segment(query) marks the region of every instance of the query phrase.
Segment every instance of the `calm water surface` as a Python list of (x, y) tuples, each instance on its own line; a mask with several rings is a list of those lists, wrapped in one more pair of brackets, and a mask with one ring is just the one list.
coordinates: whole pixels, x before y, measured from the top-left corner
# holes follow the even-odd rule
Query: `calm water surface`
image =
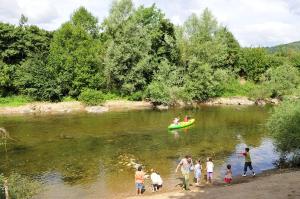
[[(203, 107), (189, 110), (179, 109), (164, 111), (142, 111), (114, 112), (96, 115), (86, 114), (51, 116), (20, 116), (0, 117), (0, 127), (4, 127), (10, 132), (10, 136), (16, 140), (9, 142), (6, 153), (3, 145), (0, 149), (0, 173), (8, 173), (13, 171), (36, 178), (42, 182), (46, 189), (37, 198), (122, 198), (135, 193), (134, 180), (134, 169), (128, 165), (131, 159), (144, 165), (146, 170), (153, 168), (159, 171), (164, 181), (164, 189), (171, 189), (180, 182), (180, 175), (173, 173), (180, 158), (186, 154), (191, 154), (195, 160), (199, 158), (204, 162), (207, 156), (213, 157), (215, 165), (215, 177), (221, 179), (227, 163), (233, 164), (233, 174), (238, 175), (242, 172), (244, 158), (236, 156), (236, 152), (240, 152), (248, 145), (251, 149), (252, 160), (255, 169), (258, 173), (264, 170), (273, 168), (273, 162), (278, 158), (272, 141), (264, 127), (265, 122), (269, 115), (269, 109), (265, 107), (253, 107)], [(196, 119), (196, 123), (188, 129), (168, 132), (167, 127), (175, 116), (184, 116), (186, 113)]]

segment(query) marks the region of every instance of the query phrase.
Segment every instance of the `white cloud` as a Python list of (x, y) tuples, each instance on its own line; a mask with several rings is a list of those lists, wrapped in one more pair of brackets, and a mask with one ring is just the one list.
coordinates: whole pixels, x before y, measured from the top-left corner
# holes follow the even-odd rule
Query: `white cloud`
[[(211, 10), (221, 24), (226, 25), (233, 33), (243, 46), (268, 46), (300, 40), (300, 0), (209, 0), (133, 0), (136, 6), (142, 5), (149, 6), (155, 3), (166, 15), (174, 24), (182, 24), (192, 12), (199, 14), (207, 7)], [(28, 17), (31, 24), (35, 24), (43, 28), (50, 30), (58, 28), (63, 22), (67, 21), (74, 10), (80, 6), (84, 6), (96, 16), (98, 17), (100, 22), (107, 16), (112, 0), (27, 0), (0, 0), (0, 20), (3, 21), (17, 24), (22, 12)]]

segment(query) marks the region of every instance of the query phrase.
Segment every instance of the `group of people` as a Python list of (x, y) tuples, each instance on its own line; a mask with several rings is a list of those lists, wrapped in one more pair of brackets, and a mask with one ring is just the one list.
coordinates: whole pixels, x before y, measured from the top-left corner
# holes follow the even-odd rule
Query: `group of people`
[[(187, 154), (179, 163), (176, 168), (175, 172), (177, 173), (179, 168), (181, 168), (181, 172), (184, 178), (183, 185), (183, 190), (189, 190), (190, 183), (189, 180), (190, 176), (190, 172), (194, 172), (194, 176), (196, 180), (195, 186), (199, 186), (201, 183), (201, 179), (203, 168), (200, 160), (196, 161), (195, 165), (193, 164), (192, 157)], [(144, 180), (147, 176), (145, 174), (142, 170), (142, 165), (137, 170), (135, 174), (135, 180), (137, 192), (138, 195), (143, 193), (144, 187)], [(242, 176), (246, 176), (248, 166), (253, 176), (255, 176), (255, 173), (253, 169), (252, 164), (249, 148), (245, 148), (245, 151), (239, 154), (245, 157), (244, 170)], [(152, 182), (152, 190), (155, 191), (159, 190), (162, 186), (163, 181), (158, 172), (152, 169), (151, 168), (151, 173), (150, 177)], [(211, 157), (208, 157), (207, 159), (205, 168), (207, 177), (206, 178), (206, 183), (212, 184), (213, 180), (214, 165)], [(225, 171), (224, 182), (229, 185), (232, 181), (232, 173), (231, 166), (229, 163), (226, 167), (226, 173)]]
[[(178, 125), (180, 121), (180, 117), (176, 117), (175, 119), (174, 117), (173, 124), (174, 124)], [(185, 116), (183, 120), (184, 122), (188, 122), (190, 118), (189, 116)]]
[[(175, 171), (177, 173), (178, 170), (181, 166), (181, 172), (183, 176), (184, 180), (183, 185), (183, 189), (188, 190), (189, 190), (189, 184), (190, 186), (189, 180), (190, 172), (194, 170), (194, 176), (196, 180), (196, 185), (200, 185), (202, 172), (202, 167), (201, 160), (196, 161), (196, 163), (194, 167), (193, 162), (191, 156), (188, 155), (180, 161)], [(253, 169), (252, 164), (249, 148), (245, 148), (244, 152), (240, 153), (238, 153), (245, 157), (244, 170), (242, 176), (246, 176), (247, 171), (248, 167), (252, 173), (252, 176), (255, 176), (255, 173)], [(206, 163), (206, 168), (205, 166), (206, 174), (206, 181), (208, 184), (212, 184), (213, 179), (214, 165), (211, 157), (208, 157)], [(229, 163), (226, 167), (226, 173), (225, 171), (224, 182), (229, 185), (232, 181), (232, 173), (231, 166)]]
[[(143, 193), (145, 190), (144, 181), (148, 176), (142, 170), (142, 166), (139, 166), (135, 174), (135, 179), (136, 189), (137, 195), (143, 194)], [(163, 181), (159, 173), (153, 169), (151, 169), (151, 173), (150, 177), (152, 185), (152, 191), (155, 192), (162, 188)]]

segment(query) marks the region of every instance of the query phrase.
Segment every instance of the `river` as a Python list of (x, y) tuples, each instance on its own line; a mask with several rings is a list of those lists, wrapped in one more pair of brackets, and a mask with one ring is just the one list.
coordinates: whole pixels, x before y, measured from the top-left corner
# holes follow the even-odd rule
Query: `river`
[[(254, 168), (257, 173), (274, 168), (273, 162), (278, 158), (273, 143), (264, 126), (269, 114), (270, 108), (254, 106), (244, 107), (240, 106), (216, 107), (203, 106), (196, 109), (173, 109), (165, 111), (155, 111), (151, 110), (118, 112), (111, 112), (100, 114), (87, 114), (19, 116), (0, 116), (0, 127), (6, 128), (14, 140), (9, 142), (5, 149), (1, 145), (0, 156), (0, 173), (6, 173), (15, 172), (32, 177), (42, 182), (45, 189), (37, 198), (122, 198), (135, 194), (134, 179), (134, 170), (130, 162), (134, 162), (144, 165), (145, 170), (156, 169), (164, 179), (164, 189), (173, 189), (180, 181), (180, 175), (174, 173), (177, 164), (181, 157), (187, 154), (191, 154), (194, 160), (201, 158), (203, 165), (207, 157), (212, 157), (215, 165), (215, 178), (221, 179), (227, 163), (232, 165), (234, 175), (241, 175), (244, 159), (235, 153), (242, 152), (245, 147), (249, 145)], [(174, 117), (188, 115), (196, 119), (195, 124), (186, 129), (169, 132), (167, 127)], [(150, 192), (150, 182), (146, 180), (146, 192)]]

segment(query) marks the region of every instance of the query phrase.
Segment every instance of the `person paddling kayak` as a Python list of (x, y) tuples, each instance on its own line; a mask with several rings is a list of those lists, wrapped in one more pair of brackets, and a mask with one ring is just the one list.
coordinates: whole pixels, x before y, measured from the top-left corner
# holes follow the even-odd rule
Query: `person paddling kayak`
[(180, 120), (179, 117), (177, 117), (173, 120), (173, 124), (174, 124), (178, 125)]
[(187, 116), (184, 117), (184, 122), (188, 122), (189, 121), (189, 117)]

